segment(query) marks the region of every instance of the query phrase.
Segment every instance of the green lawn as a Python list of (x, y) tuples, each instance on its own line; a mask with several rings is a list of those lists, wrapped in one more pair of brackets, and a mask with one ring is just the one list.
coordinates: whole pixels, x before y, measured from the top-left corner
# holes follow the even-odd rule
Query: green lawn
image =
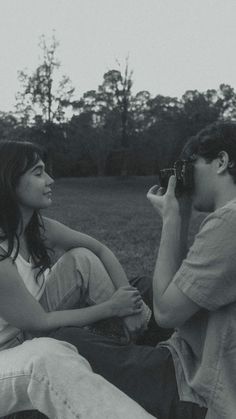
[(155, 178), (135, 177), (124, 179), (111, 177), (109, 178), (84, 178), (62, 179), (57, 181), (54, 187), (54, 195), (53, 204), (47, 212), (47, 215), (67, 224), (71, 227), (91, 235), (110, 247), (119, 259), (127, 272), (128, 276), (143, 274), (151, 274), (153, 269), (161, 225), (158, 217), (147, 200), (146, 195), (147, 191), (156, 179)]
[[(152, 275), (158, 248), (161, 230), (161, 223), (158, 216), (146, 198), (146, 193), (151, 186), (157, 182), (155, 177), (143, 177), (119, 178), (111, 177), (109, 178), (74, 178), (57, 180), (54, 187), (54, 195), (52, 207), (46, 211), (45, 215), (56, 219), (71, 227), (93, 236), (111, 248), (121, 262), (129, 277), (140, 275)], [(44, 416), (30, 412), (9, 416), (8, 419), (38, 419)], [(191, 226), (190, 241), (203, 217), (195, 214)]]
[[(111, 248), (121, 262), (129, 277), (142, 274), (152, 275), (155, 262), (161, 230), (161, 223), (160, 219), (146, 198), (147, 191), (156, 181), (156, 177), (132, 177), (124, 179), (113, 177), (107, 178), (78, 178), (60, 179), (55, 183), (53, 203), (50, 209), (44, 213), (80, 231), (93, 236)], [(191, 231), (191, 237), (199, 222), (200, 216), (195, 216)]]

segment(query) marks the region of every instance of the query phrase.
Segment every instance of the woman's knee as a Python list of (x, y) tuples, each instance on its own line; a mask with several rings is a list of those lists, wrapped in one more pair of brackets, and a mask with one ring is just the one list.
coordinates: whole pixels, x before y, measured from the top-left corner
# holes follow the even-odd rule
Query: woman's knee
[(63, 356), (68, 358), (78, 356), (77, 349), (71, 344), (51, 338), (44, 338), (42, 337), (29, 340), (13, 348), (0, 352), (0, 378), (3, 379), (12, 377), (13, 382), (15, 377), (20, 376), (24, 376), (26, 380), (33, 376), (42, 375), (48, 375), (47, 371), (57, 368), (59, 364), (58, 360)]
[(59, 266), (62, 267), (68, 271), (72, 271), (71, 270), (79, 272), (84, 278), (88, 277), (94, 269), (94, 268), (101, 271), (102, 270), (105, 272), (104, 266), (98, 256), (90, 250), (86, 248), (81, 247), (77, 247), (69, 250), (61, 257), (59, 262)]
[(64, 254), (64, 257), (71, 260), (76, 261), (83, 259), (83, 260), (95, 263), (101, 263), (100, 259), (90, 250), (86, 248), (82, 247), (79, 247), (71, 249)]
[(115, 289), (114, 285), (108, 273), (100, 259), (90, 250), (86, 248), (80, 247), (79, 248), (75, 248), (68, 251), (63, 255), (56, 266), (55, 272), (62, 274), (62, 278), (69, 277), (73, 279), (79, 288), (81, 294), (80, 298), (81, 302), (86, 302), (86, 304), (95, 304), (106, 300), (114, 293)]
[(38, 338), (35, 338), (30, 341), (24, 342), (26, 343), (28, 342), (32, 347), (33, 352), (35, 353), (42, 354), (42, 353), (48, 356), (54, 355), (58, 352), (65, 352), (72, 351), (77, 352), (76, 348), (74, 346), (67, 342), (58, 340), (50, 337), (42, 337)]
[(60, 354), (67, 355), (73, 353), (78, 353), (76, 348), (71, 344), (67, 342), (57, 340), (52, 338), (44, 337), (36, 338), (25, 342), (19, 347), (22, 351), (28, 357), (28, 361), (33, 364), (38, 363), (46, 364), (47, 363), (55, 362)]
[(68, 251), (64, 256), (66, 261), (69, 261), (76, 271), (80, 273), (84, 279), (99, 278), (103, 280), (110, 281), (110, 278), (102, 262), (98, 256), (90, 250), (86, 248), (81, 247), (75, 248)]
[[(83, 364), (81, 357), (74, 345), (66, 342), (50, 338), (36, 338), (25, 344), (27, 345), (22, 344), (22, 349), (27, 355), (27, 360), (25, 360), (24, 370), (25, 374), (38, 382), (44, 382), (45, 380), (52, 383), (60, 379), (74, 369), (74, 366), (78, 364), (79, 362)], [(88, 362), (84, 359), (84, 368), (90, 369)]]

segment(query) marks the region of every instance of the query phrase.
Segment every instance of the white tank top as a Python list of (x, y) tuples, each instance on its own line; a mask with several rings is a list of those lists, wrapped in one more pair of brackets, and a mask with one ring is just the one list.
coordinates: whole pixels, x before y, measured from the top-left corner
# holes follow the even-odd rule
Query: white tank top
[[(46, 278), (49, 272), (49, 268), (45, 271), (36, 278), (38, 270), (34, 268), (32, 261), (27, 262), (19, 253), (17, 257), (14, 262), (18, 272), (25, 285), (29, 292), (33, 295), (35, 299), (39, 301), (43, 293), (45, 288)], [(8, 347), (14, 346), (12, 342), (20, 332), (20, 330), (14, 327), (9, 324), (0, 316), (0, 350), (4, 349)], [(6, 252), (7, 246), (6, 242), (0, 243), (0, 245)]]

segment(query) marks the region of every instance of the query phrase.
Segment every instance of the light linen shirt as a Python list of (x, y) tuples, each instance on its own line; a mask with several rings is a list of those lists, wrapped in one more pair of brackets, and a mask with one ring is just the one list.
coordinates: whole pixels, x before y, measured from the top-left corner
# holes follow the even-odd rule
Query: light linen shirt
[(233, 200), (223, 207), (210, 214), (203, 222), (192, 246), (187, 256), (173, 280), (174, 282), (184, 294), (200, 306), (200, 310), (180, 327), (167, 342), (162, 344), (169, 348), (172, 354), (175, 367), (178, 389), (181, 400), (194, 402), (208, 408), (207, 419), (236, 419), (236, 413), (236, 200)]

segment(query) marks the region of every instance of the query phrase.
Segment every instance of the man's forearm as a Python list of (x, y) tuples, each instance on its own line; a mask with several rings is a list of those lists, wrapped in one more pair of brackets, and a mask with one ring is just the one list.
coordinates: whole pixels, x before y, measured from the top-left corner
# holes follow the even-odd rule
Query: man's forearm
[(188, 227), (188, 220), (181, 223), (181, 219), (178, 217), (169, 217), (163, 220), (163, 225), (159, 250), (156, 264), (154, 274), (153, 283), (153, 287), (154, 301), (157, 303), (167, 288), (181, 264), (184, 257), (185, 257), (187, 249)]

